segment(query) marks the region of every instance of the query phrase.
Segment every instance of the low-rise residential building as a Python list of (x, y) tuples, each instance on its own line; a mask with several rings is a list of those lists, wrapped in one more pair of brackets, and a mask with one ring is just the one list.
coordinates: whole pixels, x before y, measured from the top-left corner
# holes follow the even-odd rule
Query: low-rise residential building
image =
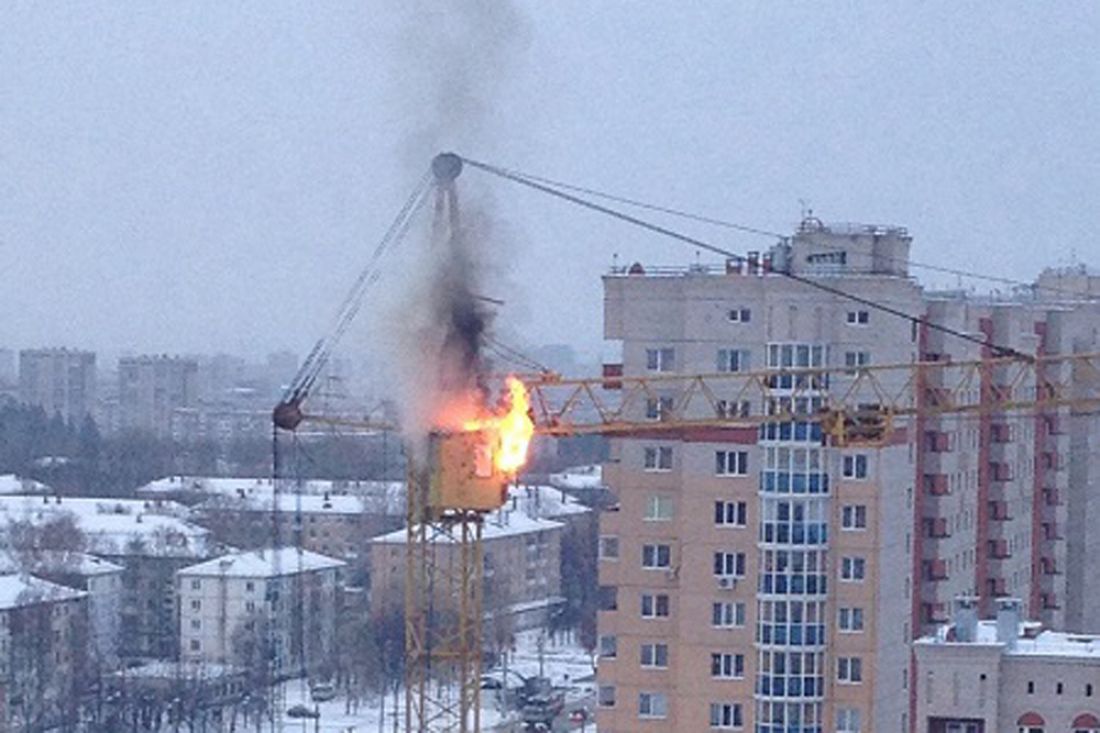
[(179, 625), (181, 661), (193, 663), (238, 664), (251, 668), (266, 661), (274, 663), (269, 672), (274, 679), (323, 672), (331, 662), (334, 649), (339, 574), (346, 564), (338, 559), (291, 547), (233, 553), (181, 569), (177, 574), (180, 600)]
[(40, 731), (77, 720), (80, 695), (87, 643), (87, 593), (24, 574), (14, 573), (0, 576), (0, 686), (4, 698), (0, 707), (0, 731)]
[(996, 600), (997, 618), (979, 621), (975, 598), (956, 599), (954, 623), (942, 625), (934, 634), (915, 641), (917, 710), (916, 733), (1062, 733), (1095, 733), (1100, 730), (1100, 636), (1044, 630), (1039, 622), (1023, 622), (1023, 601), (1009, 597)]
[(89, 658), (96, 666), (110, 668), (117, 663), (121, 633), (122, 585), (123, 566), (83, 552), (56, 550), (40, 550), (38, 551), (12, 553), (0, 558), (0, 573), (30, 573), (36, 577), (75, 589), (87, 592)]
[(209, 531), (186, 520), (187, 508), (174, 502), (108, 499), (12, 496), (0, 496), (0, 545), (9, 548), (26, 540), (27, 530), (37, 528), (36, 550), (68, 550), (79, 548), (123, 567), (120, 622), (125, 631), (120, 640), (119, 653), (125, 659), (170, 659), (178, 653), (178, 636), (175, 572), (181, 568), (215, 556), (218, 548)]
[[(543, 625), (563, 602), (561, 591), (561, 543), (565, 525), (558, 521), (528, 516), (524, 511), (506, 508), (487, 515), (483, 528), (483, 601), (486, 616), (505, 614), (511, 617), (517, 630)], [(401, 529), (371, 540), (370, 556), (371, 605), (378, 608), (402, 602), (405, 576), (407, 530)], [(435, 562), (440, 566), (458, 563), (458, 548), (454, 543), (439, 539), (434, 550)]]

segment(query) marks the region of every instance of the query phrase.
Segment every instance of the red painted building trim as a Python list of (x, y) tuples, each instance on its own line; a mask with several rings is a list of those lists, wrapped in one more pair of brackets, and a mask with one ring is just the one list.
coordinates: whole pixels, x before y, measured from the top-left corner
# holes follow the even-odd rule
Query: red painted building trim
[[(993, 387), (991, 367), (983, 362), (980, 373), (980, 402), (984, 408), (979, 416), (978, 476), (977, 489), (977, 517), (975, 539), (975, 585), (979, 603), (979, 618), (988, 618), (992, 613), (992, 595), (989, 588), (989, 562), (988, 551), (990, 535), (989, 506), (991, 491), (992, 414), (988, 409), (993, 401)], [(980, 318), (979, 329), (987, 344), (993, 341), (993, 323), (991, 318)], [(992, 349), (984, 344), (981, 348), (981, 361), (986, 362), (992, 358)]]
[(667, 440), (675, 440), (693, 443), (701, 442), (724, 443), (731, 443), (745, 445), (754, 445), (758, 442), (759, 430), (756, 426), (733, 426), (729, 427), (692, 427), (660, 429), (648, 429), (615, 433), (614, 438), (636, 438), (656, 441)]
[[(1046, 416), (1050, 413), (1037, 407), (1034, 414), (1034, 468), (1032, 504), (1031, 551), (1030, 563), (1031, 573), (1031, 583), (1029, 601), (1030, 618), (1042, 619), (1043, 604), (1042, 583), (1044, 579), (1042, 563), (1044, 498), (1043, 491), (1046, 485), (1047, 471), (1046, 463), (1043, 459), (1046, 442)], [(1038, 337), (1036, 356), (1041, 357), (1047, 354), (1047, 331), (1046, 324), (1042, 322), (1035, 322), (1034, 331)], [(1042, 400), (1041, 392), (1045, 375), (1045, 367), (1042, 361), (1037, 361), (1035, 366), (1036, 374), (1036, 400)]]
[[(925, 498), (924, 486), (925, 448), (923, 439), (927, 418), (923, 409), (927, 403), (927, 378), (923, 368), (917, 367), (915, 383), (917, 412), (914, 421), (915, 459), (913, 497), (913, 519), (910, 534), (912, 539), (910, 581), (911, 613), (909, 642), (920, 637), (923, 623), (923, 584), (921, 580), (923, 561)], [(917, 710), (917, 672), (915, 652), (911, 651), (908, 678), (910, 733), (918, 731)], [(919, 362), (927, 359), (928, 329), (926, 320), (921, 319), (918, 332), (918, 346)]]

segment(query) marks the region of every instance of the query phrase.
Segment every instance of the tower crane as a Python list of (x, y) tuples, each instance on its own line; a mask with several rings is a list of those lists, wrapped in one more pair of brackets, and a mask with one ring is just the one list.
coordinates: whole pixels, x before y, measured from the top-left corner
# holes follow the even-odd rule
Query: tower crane
[[(488, 378), (503, 393), (502, 408), (458, 422), (443, 419), (427, 438), (426, 448), (408, 452), (405, 596), (405, 730), (418, 733), (473, 733), (479, 730), (482, 603), (482, 524), (485, 514), (503, 506), (508, 485), (522, 469), (531, 435), (559, 437), (585, 434), (676, 437), (690, 430), (706, 429), (719, 443), (736, 432), (777, 428), (805, 429), (829, 446), (881, 446), (902, 441), (922, 418), (937, 415), (1040, 414), (1100, 409), (1100, 354), (1033, 356), (982, 342), (993, 356), (973, 361), (926, 361), (858, 367), (789, 368), (730, 373), (624, 376), (621, 372), (574, 380), (546, 372)], [(436, 220), (452, 226), (459, 215), (454, 186), (464, 164), (517, 181), (515, 174), (445, 152), (433, 161), (430, 178), (422, 179), (348, 297), (329, 337), (320, 340), (272, 416), (276, 432), (296, 430), (302, 422), (378, 429), (395, 426), (310, 413), (306, 398), (332, 347), (347, 328), (377, 276), (380, 257), (405, 235), (413, 217), (434, 190)], [(698, 241), (531, 180), (517, 182), (698, 246)], [(458, 549), (442, 562), (435, 550), (441, 543)], [(932, 328), (943, 327), (898, 313)]]

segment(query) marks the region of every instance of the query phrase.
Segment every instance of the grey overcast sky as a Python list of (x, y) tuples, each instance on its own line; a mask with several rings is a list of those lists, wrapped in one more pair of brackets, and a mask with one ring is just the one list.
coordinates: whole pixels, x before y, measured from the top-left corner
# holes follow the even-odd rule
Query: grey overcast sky
[[(73, 345), (107, 350), (261, 353), (285, 346), (303, 352), (324, 328), (351, 280), (437, 148), (448, 147), (502, 165), (778, 231), (795, 227), (803, 199), (824, 219), (904, 224), (915, 237), (913, 259), (1024, 279), (1074, 256), (1100, 266), (1100, 3), (1094, 2), (598, 2), (574, 0), (504, 2), (118, 2), (7, 2), (0, 14), (0, 346)], [(589, 354), (599, 351), (602, 274), (613, 258), (668, 264), (693, 261), (692, 251), (470, 172), (462, 178), (490, 203), (491, 215), (505, 231), (497, 262), (506, 276), (486, 288), (508, 301), (503, 326), (532, 343), (566, 342)], [(738, 250), (766, 248), (769, 240), (695, 228)], [(397, 257), (387, 272), (389, 290), (407, 287), (417, 268)], [(370, 344), (374, 320), (395, 319), (392, 309), (370, 307), (353, 343)]]

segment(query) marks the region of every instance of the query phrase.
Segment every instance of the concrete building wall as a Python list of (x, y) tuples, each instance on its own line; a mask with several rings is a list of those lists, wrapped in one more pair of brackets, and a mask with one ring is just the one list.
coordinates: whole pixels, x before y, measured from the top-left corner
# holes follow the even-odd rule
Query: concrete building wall
[(49, 416), (58, 414), (65, 420), (70, 422), (82, 420), (86, 415), (94, 415), (96, 410), (96, 362), (95, 353), (61, 348), (23, 350), (19, 354), (19, 397), (21, 402), (41, 407)]
[(173, 411), (179, 408), (196, 407), (198, 402), (197, 362), (192, 359), (164, 356), (141, 356), (120, 358), (118, 367), (119, 393), (118, 416), (120, 430), (140, 430), (150, 432), (159, 437), (171, 437)]

